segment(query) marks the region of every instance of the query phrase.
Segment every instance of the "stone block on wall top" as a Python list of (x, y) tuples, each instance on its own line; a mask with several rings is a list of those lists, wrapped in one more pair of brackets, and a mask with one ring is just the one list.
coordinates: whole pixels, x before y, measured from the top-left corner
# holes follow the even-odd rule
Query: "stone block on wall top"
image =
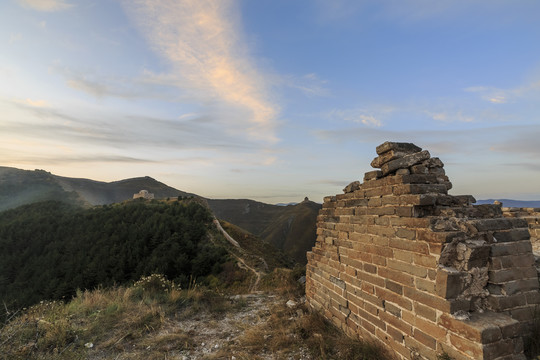
[(419, 163), (430, 158), (430, 153), (426, 150), (407, 155), (401, 158), (390, 161), (381, 166), (381, 170), (384, 176), (402, 168), (407, 168), (411, 166)]
[(388, 141), (376, 147), (376, 152), (379, 156), (380, 155), (388, 151), (393, 150), (401, 152), (410, 153), (414, 153), (422, 151), (422, 148), (419, 147), (411, 143), (395, 142), (388, 142)]

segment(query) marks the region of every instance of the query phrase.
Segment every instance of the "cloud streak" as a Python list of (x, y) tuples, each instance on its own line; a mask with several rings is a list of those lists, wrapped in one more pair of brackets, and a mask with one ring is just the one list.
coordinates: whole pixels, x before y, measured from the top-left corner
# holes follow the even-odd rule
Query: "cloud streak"
[(152, 149), (167, 148), (173, 151), (183, 150), (222, 151), (226, 150), (236, 152), (255, 151), (257, 145), (253, 142), (239, 141), (238, 137), (226, 134), (210, 118), (194, 114), (174, 119), (125, 114), (116, 116), (112, 115), (93, 114), (92, 116), (83, 116), (69, 112), (60, 111), (52, 107), (37, 107), (25, 101), (13, 100), (15, 101), (4, 101), (5, 104), (13, 106), (17, 112), (16, 120), (7, 120), (0, 123), (0, 135), (15, 139), (33, 139), (41, 143), (48, 141), (81, 146), (106, 146), (110, 148), (147, 148)]
[(237, 27), (237, 10), (233, 1), (191, 0), (172, 1), (160, 0), (124, 1), (124, 8), (138, 26), (157, 53), (170, 62), (173, 71), (181, 80), (177, 85), (190, 91), (203, 102), (212, 99), (220, 104), (216, 108), (221, 112), (232, 112), (236, 115), (233, 120), (228, 120), (229, 129), (248, 131), (249, 136), (271, 143), (277, 141), (275, 131), (277, 124), (276, 119), (280, 110), (276, 103), (271, 99), (265, 74), (258, 71), (243, 44), (241, 32)]
[(19, 0), (19, 3), (23, 6), (35, 10), (45, 12), (53, 12), (65, 10), (70, 8), (74, 6), (67, 1), (63, 0)]
[(371, 143), (375, 145), (388, 140), (395, 141), (412, 142), (439, 154), (458, 154), (469, 155), (476, 152), (482, 152), (495, 151), (514, 154), (529, 157), (540, 156), (540, 151), (536, 145), (540, 130), (540, 125), (527, 125), (519, 126), (509, 125), (505, 126), (479, 127), (451, 130), (447, 129), (435, 130), (423, 130), (397, 131), (377, 128), (357, 127), (352, 127), (336, 130), (318, 130), (314, 132), (315, 136), (325, 141), (342, 143), (347, 141)]
[(482, 99), (491, 103), (498, 104), (502, 104), (515, 101), (518, 99), (532, 97), (536, 100), (540, 94), (540, 79), (514, 88), (504, 89), (495, 87), (481, 86), (474, 86), (463, 89), (467, 92), (479, 94)]

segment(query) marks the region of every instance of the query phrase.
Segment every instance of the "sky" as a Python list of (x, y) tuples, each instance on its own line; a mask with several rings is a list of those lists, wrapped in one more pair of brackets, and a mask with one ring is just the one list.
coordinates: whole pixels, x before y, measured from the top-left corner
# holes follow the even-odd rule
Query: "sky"
[(337, 195), (351, 181), (362, 180), (376, 154), (375, 147), (385, 141), (412, 142), (440, 158), (453, 185), (451, 195), (470, 194), (478, 199), (501, 198), (540, 200), (540, 2), (535, 0), (222, 0), (6, 0), (0, 2), (0, 166), (46, 170), (58, 175), (108, 181), (148, 175), (180, 190), (211, 198), (248, 198), (268, 203), (301, 201), (305, 196), (318, 203), (327, 195)]

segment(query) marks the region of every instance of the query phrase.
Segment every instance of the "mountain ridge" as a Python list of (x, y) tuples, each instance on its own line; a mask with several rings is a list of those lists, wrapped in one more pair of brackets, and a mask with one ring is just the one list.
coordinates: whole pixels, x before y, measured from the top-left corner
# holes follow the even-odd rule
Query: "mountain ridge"
[(78, 206), (87, 207), (117, 203), (132, 199), (134, 194), (144, 189), (154, 194), (156, 199), (161, 199), (193, 196), (204, 200), (217, 218), (230, 222), (259, 238), (283, 250), (296, 261), (303, 264), (307, 262), (305, 253), (314, 245), (316, 237), (315, 230), (316, 217), (322, 205), (312, 202), (307, 199), (297, 204), (284, 206), (268, 204), (248, 199), (210, 199), (191, 193), (176, 189), (148, 176), (124, 179), (110, 182), (106, 182), (83, 178), (73, 178), (56, 175), (44, 170), (24, 170), (7, 167), (0, 167), (0, 212), (26, 204), (50, 200), (55, 200)]

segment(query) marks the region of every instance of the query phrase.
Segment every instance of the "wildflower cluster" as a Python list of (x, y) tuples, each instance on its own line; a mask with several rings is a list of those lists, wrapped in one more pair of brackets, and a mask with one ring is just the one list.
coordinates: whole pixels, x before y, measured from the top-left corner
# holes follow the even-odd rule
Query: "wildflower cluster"
[(168, 280), (164, 275), (160, 274), (152, 274), (148, 276), (144, 276), (134, 284), (134, 288), (142, 289), (145, 292), (169, 292), (173, 290), (181, 290), (181, 286), (176, 284), (172, 281)]

